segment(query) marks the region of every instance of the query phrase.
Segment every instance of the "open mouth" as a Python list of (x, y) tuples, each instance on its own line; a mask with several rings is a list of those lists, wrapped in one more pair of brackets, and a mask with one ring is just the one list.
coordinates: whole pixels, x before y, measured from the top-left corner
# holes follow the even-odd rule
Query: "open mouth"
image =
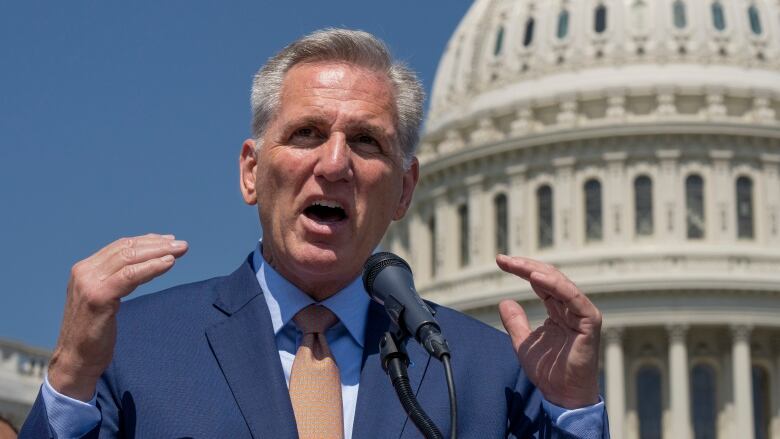
[(308, 218), (321, 223), (333, 223), (341, 221), (347, 218), (346, 212), (339, 203), (330, 201), (316, 201), (306, 208), (302, 213)]

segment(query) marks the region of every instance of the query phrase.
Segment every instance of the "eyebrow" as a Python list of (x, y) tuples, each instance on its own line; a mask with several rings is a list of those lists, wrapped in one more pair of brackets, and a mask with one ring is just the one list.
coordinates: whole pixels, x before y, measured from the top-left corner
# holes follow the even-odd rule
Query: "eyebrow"
[(302, 117), (298, 119), (294, 119), (287, 122), (284, 127), (286, 131), (295, 127), (302, 125), (322, 126), (327, 125), (330, 123), (324, 116), (314, 115), (308, 115)]
[[(359, 132), (363, 132), (377, 138), (392, 141), (391, 135), (385, 130), (362, 120), (359, 120), (348, 124), (346, 128), (349, 133)], [(330, 125), (331, 121), (326, 117), (318, 115), (307, 115), (300, 118), (289, 121), (285, 126), (285, 132), (295, 127), (303, 125), (309, 125), (317, 127), (326, 126)]]
[(349, 128), (351, 131), (355, 131), (364, 132), (374, 137), (379, 139), (392, 140), (387, 132), (383, 129), (367, 123), (361, 121), (350, 125)]

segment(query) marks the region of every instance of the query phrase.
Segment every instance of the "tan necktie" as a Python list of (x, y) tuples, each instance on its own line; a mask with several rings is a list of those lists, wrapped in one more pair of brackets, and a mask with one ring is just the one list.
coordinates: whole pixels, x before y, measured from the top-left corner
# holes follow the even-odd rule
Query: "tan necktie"
[(292, 366), (289, 389), (300, 439), (343, 439), (343, 419), (341, 385), (338, 367), (328, 346), (325, 334), (326, 330), (337, 322), (338, 318), (324, 306), (310, 305), (297, 313), (293, 319), (298, 328), (302, 331), (303, 336)]

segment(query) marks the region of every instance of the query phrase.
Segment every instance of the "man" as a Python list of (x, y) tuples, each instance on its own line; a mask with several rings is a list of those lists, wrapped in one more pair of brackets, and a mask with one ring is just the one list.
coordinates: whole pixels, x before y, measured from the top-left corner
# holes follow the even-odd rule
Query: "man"
[(1, 415), (0, 416), (0, 439), (17, 439), (17, 431), (13, 424), (8, 420)]
[[(240, 185), (245, 202), (258, 205), (264, 237), (247, 261), (231, 275), (179, 287), (119, 304), (135, 287), (169, 270), (188, 245), (170, 235), (152, 235), (118, 240), (73, 267), (62, 328), (42, 391), (22, 431), (22, 437), (78, 436), (124, 437), (420, 437), (403, 411), (378, 361), (377, 342), (390, 322), (381, 307), (369, 302), (360, 279), (363, 263), (377, 245), (392, 220), (402, 219), (410, 203), (419, 173), (413, 152), (422, 115), (422, 89), (412, 71), (392, 62), (383, 43), (362, 31), (324, 30), (299, 39), (270, 60), (256, 75), (252, 90), (253, 138), (245, 141), (240, 154)], [(459, 437), (601, 437), (606, 435), (605, 411), (598, 395), (597, 377), (600, 313), (578, 289), (556, 269), (532, 260), (498, 256), (498, 267), (530, 281), (551, 315), (542, 327), (532, 331), (523, 310), (511, 300), (500, 304), (500, 314), (512, 340), (489, 327), (449, 309), (438, 307), (438, 318), (451, 344), (459, 406)], [(449, 431), (448, 402), (443, 370), (415, 343), (409, 343), (410, 379), (420, 402), (443, 432)]]

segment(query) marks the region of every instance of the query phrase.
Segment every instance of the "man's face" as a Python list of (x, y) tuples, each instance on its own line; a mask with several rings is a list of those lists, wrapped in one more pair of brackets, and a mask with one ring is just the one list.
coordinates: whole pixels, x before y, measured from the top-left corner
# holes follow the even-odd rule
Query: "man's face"
[(342, 63), (313, 63), (294, 66), (285, 76), (278, 113), (268, 125), (257, 154), (253, 153), (254, 141), (246, 140), (241, 156), (241, 183), (245, 201), (250, 204), (258, 203), (264, 235), (263, 256), (285, 277), (316, 299), (321, 300), (335, 293), (358, 276), (366, 259), (381, 239), (391, 221), (402, 218), (408, 208), (419, 173), (416, 158), (408, 170), (404, 170), (402, 154), (397, 143), (396, 111), (392, 87), (385, 75), (354, 65)]

